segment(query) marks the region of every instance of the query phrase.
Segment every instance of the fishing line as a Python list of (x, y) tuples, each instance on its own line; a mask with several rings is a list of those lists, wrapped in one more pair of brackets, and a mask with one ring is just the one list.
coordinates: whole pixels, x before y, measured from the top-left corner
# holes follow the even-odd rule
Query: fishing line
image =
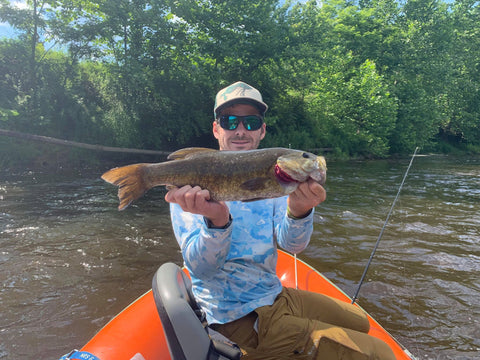
[(401, 190), (403, 186), (408, 173), (412, 165), (414, 159), (417, 153), (418, 147), (416, 147), (406, 171), (395, 198), (389, 211), (385, 221), (372, 252), (363, 273), (361, 278), (354, 296), (353, 296), (351, 304), (354, 304), (358, 296), (361, 287), (363, 283), (374, 256), (379, 244), (392, 212), (398, 198)]
[(295, 252), (294, 257), (294, 264), (295, 280), (295, 289), (298, 289), (298, 280), (297, 263), (297, 255)]
[[(298, 254), (294, 253), (294, 269), (295, 285), (295, 289), (298, 289), (298, 280), (297, 263), (297, 255)], [(291, 145), (289, 142), (288, 147), (290, 149), (291, 149)]]

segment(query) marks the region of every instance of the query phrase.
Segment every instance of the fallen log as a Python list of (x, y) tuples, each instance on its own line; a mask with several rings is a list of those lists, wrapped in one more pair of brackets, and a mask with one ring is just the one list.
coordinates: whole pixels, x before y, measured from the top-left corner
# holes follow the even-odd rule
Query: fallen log
[(129, 153), (144, 154), (153, 155), (167, 155), (172, 152), (166, 151), (149, 150), (141, 149), (125, 148), (113, 147), (98, 145), (83, 143), (44, 136), (28, 134), (15, 131), (0, 129), (0, 135), (5, 136), (12, 137), (24, 140), (29, 140), (41, 142), (54, 144), (64, 146), (76, 147), (98, 151), (114, 152)]

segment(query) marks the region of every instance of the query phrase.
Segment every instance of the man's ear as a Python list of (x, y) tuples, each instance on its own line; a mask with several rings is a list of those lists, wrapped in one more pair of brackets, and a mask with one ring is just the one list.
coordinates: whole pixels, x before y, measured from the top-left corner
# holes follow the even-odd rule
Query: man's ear
[(219, 139), (219, 125), (217, 121), (213, 121), (212, 128), (213, 134), (216, 139)]
[(267, 124), (263, 123), (261, 128), (260, 139), (260, 140), (264, 139), (264, 138), (266, 134), (266, 125)]

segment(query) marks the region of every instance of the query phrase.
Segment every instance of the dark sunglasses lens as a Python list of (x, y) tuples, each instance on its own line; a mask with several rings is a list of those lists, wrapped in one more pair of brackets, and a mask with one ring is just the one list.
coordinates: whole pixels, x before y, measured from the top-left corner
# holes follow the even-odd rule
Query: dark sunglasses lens
[(235, 116), (229, 116), (225, 115), (220, 117), (220, 125), (223, 129), (230, 130), (234, 130), (238, 127), (239, 121), (239, 119)]
[(245, 128), (249, 131), (254, 131), (259, 129), (262, 125), (263, 121), (261, 117), (253, 115), (245, 116), (224, 115), (220, 117), (220, 125), (223, 129), (230, 130), (235, 130), (238, 126), (238, 125), (241, 120)]
[(252, 131), (259, 130), (263, 122), (262, 119), (257, 116), (247, 116), (243, 118), (243, 124), (247, 130)]

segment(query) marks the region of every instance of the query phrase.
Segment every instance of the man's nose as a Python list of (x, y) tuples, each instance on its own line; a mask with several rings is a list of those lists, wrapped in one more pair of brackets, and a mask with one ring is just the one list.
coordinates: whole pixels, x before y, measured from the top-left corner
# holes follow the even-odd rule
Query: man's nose
[(245, 127), (242, 121), (240, 121), (236, 129), (235, 130), (236, 134), (242, 134), (247, 132), (248, 131)]

